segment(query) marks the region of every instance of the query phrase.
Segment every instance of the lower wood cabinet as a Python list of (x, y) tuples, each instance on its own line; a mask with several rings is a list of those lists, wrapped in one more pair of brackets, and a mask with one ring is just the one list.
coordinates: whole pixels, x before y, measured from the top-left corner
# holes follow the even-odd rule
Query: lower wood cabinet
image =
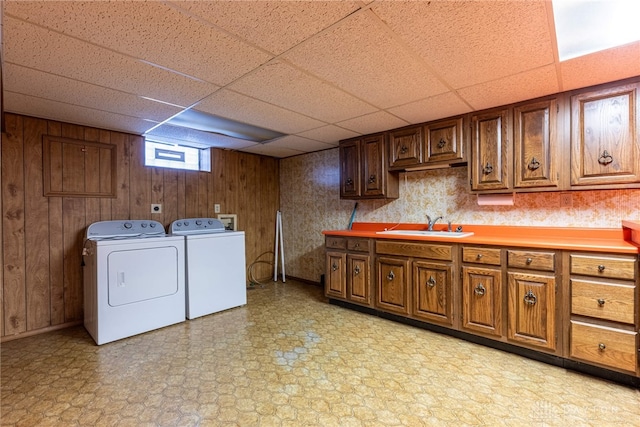
[(502, 274), (501, 269), (470, 266), (465, 266), (462, 268), (463, 274), (463, 290), (462, 294), (463, 304), (463, 328), (474, 331), (496, 336), (502, 336)]
[(376, 257), (376, 269), (378, 273), (377, 282), (377, 294), (376, 307), (395, 313), (405, 315), (409, 313), (409, 294), (408, 278), (409, 264), (408, 260), (400, 258), (384, 257)]
[(325, 281), (325, 294), (329, 297), (346, 298), (346, 269), (345, 271), (346, 263), (346, 254), (338, 252), (326, 252), (326, 271), (327, 273)]
[(359, 302), (368, 306), (371, 302), (370, 281), (370, 271), (371, 259), (369, 255), (353, 254), (347, 254), (347, 298), (354, 302)]
[(422, 260), (412, 262), (413, 270), (413, 309), (412, 314), (418, 318), (451, 326), (454, 322), (453, 313), (453, 266), (450, 264)]
[(372, 305), (371, 278), (371, 240), (367, 239), (334, 237), (327, 237), (325, 244), (326, 249), (325, 286), (325, 295), (330, 298), (334, 298), (368, 306)]

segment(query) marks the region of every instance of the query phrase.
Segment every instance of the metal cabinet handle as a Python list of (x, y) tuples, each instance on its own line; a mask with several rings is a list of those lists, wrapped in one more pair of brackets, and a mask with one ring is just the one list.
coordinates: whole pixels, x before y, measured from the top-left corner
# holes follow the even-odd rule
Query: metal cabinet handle
[(368, 183), (375, 183), (377, 178), (376, 179), (376, 175), (370, 175), (370, 177), (368, 179)]
[(438, 143), (438, 145), (437, 143), (438, 148), (442, 149), (446, 144), (446, 141), (442, 138), (441, 138)]
[(598, 270), (599, 272), (603, 272), (605, 270), (605, 266), (603, 265), (598, 265)]
[(531, 259), (533, 258), (527, 258), (526, 260), (526, 264), (529, 265), (531, 264), (533, 260)]
[(539, 161), (534, 157), (529, 163), (527, 167), (529, 170), (534, 171), (538, 169), (541, 165)]
[(485, 295), (486, 291), (485, 287), (483, 285), (479, 284), (474, 288), (474, 292), (477, 296), (481, 296)]
[(338, 269), (338, 265), (335, 263), (333, 263), (332, 268), (333, 271), (337, 271)]
[(603, 307), (605, 304), (605, 300), (603, 299), (597, 299), (598, 306)]
[(353, 180), (352, 178), (348, 178), (345, 180), (345, 184), (349, 186), (353, 184)]
[(481, 253), (477, 254), (476, 259), (480, 260), (483, 256), (483, 254), (479, 254)]
[(360, 244), (359, 246), (359, 243), (355, 243), (354, 248), (359, 248)]
[(604, 351), (606, 349), (606, 345), (603, 343), (599, 343), (598, 347), (600, 351)]
[(400, 149), (400, 153), (403, 154), (407, 153), (408, 149), (404, 144)]
[(528, 304), (529, 305), (535, 305), (537, 301), (537, 297), (536, 296), (532, 291), (533, 290), (529, 290), (525, 295), (523, 299), (524, 303)]
[(387, 276), (387, 279), (392, 282), (395, 277), (394, 273), (392, 272), (394, 271), (390, 271)]
[(598, 161), (601, 165), (605, 165), (605, 166), (613, 162), (613, 157), (609, 154), (607, 150), (604, 150), (602, 154), (600, 156), (598, 160)]
[(355, 266), (354, 270), (354, 274), (357, 275), (361, 272), (361, 271), (359, 267), (360, 266)]
[(482, 170), (483, 174), (487, 175), (493, 172), (493, 167), (488, 161), (485, 166), (484, 166)]
[(436, 281), (434, 277), (432, 276), (431, 275), (427, 281), (427, 285), (431, 288), (432, 288), (436, 285)]

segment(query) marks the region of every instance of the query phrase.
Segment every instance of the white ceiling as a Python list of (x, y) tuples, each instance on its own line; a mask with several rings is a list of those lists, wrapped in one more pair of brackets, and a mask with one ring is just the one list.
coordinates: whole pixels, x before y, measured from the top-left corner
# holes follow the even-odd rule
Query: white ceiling
[[(386, 130), (614, 80), (640, 75), (640, 42), (560, 63), (557, 54), (551, 4), (545, 0), (321, 1), (41, 1), (4, 0), (2, 18), (3, 78), (5, 111), (101, 128), (140, 134), (152, 129), (174, 138), (281, 158), (335, 147), (340, 139)], [(187, 107), (283, 133), (287, 136), (264, 144), (161, 125)]]

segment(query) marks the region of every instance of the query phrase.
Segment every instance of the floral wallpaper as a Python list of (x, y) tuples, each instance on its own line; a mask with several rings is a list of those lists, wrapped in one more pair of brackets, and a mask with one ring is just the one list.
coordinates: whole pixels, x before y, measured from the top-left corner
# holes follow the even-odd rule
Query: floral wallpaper
[[(358, 204), (355, 221), (366, 222), (383, 222), (426, 223), (426, 215), (441, 216), (455, 224), (521, 225), (536, 226), (607, 228), (619, 228), (623, 219), (640, 220), (640, 189), (584, 191), (571, 192), (572, 207), (561, 207), (561, 193), (516, 193), (513, 206), (478, 206), (476, 195), (468, 194), (467, 167), (454, 168), (426, 171), (400, 173), (400, 198), (391, 201), (361, 200)], [(320, 275), (324, 273), (324, 241), (323, 230), (347, 229), (355, 201), (339, 199), (339, 155), (338, 148), (284, 159), (280, 163), (280, 210), (282, 211), (286, 274), (315, 282), (320, 282)]]

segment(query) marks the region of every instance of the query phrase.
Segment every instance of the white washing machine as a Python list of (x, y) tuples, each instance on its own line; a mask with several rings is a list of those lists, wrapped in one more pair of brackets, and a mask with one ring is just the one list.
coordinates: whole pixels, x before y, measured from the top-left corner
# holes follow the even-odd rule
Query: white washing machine
[(84, 268), (84, 326), (98, 345), (106, 343), (185, 321), (185, 302), (184, 237), (167, 235), (161, 223), (147, 220), (123, 220), (119, 221), (104, 221), (91, 224), (88, 228), (83, 252)]
[(246, 282), (245, 247), (245, 236), (243, 231), (226, 231), (221, 220), (210, 218), (190, 218), (174, 221), (171, 225), (171, 235), (184, 236), (186, 249), (186, 315), (188, 319), (192, 319), (236, 307), (246, 305)]

